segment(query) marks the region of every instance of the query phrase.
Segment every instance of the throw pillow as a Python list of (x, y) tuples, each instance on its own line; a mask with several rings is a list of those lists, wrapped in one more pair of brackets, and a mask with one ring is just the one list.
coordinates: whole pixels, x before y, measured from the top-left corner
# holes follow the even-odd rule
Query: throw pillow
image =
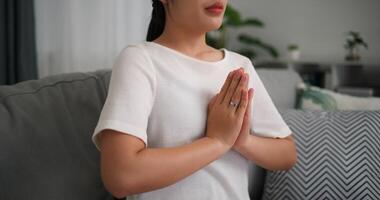
[(287, 171), (268, 171), (267, 173), (263, 197), (264, 200), (278, 200), (289, 199), (294, 200), (345, 199), (379, 199), (380, 193), (380, 111), (335, 111), (337, 112), (319, 111), (286, 110), (280, 112), (291, 129), (296, 143), (298, 158), (296, 165), (291, 169)]
[(380, 110), (380, 98), (372, 97), (359, 97), (343, 94), (337, 93), (328, 89), (324, 89), (304, 83), (297, 84), (297, 103), (296, 108), (306, 110)]

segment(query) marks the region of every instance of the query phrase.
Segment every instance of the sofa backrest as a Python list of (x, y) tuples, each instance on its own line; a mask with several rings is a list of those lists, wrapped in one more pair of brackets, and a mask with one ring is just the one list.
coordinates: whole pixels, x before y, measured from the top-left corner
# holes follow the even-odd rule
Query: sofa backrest
[(296, 87), (298, 83), (303, 82), (302, 79), (298, 73), (291, 69), (268, 69), (260, 68), (256, 70), (264, 85), (267, 90), (269, 95), (270, 95), (273, 102), (279, 110), (291, 109), (295, 108), (296, 100)]
[(73, 200), (78, 199), (104, 200), (114, 198), (105, 189), (101, 181), (100, 175), (99, 152), (91, 141), (91, 135), (96, 124), (106, 97), (106, 93), (110, 74), (110, 70), (102, 70), (90, 73), (73, 73), (56, 75), (36, 80), (25, 81), (14, 85), (0, 87), (0, 199), (67, 199)]

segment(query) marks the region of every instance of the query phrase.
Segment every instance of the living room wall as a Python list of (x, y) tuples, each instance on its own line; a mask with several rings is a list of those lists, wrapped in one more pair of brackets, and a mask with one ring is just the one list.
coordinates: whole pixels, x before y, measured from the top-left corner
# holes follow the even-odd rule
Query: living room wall
[[(339, 62), (343, 61), (345, 51), (343, 47), (345, 40), (344, 32), (352, 30), (359, 31), (364, 39), (369, 45), (369, 50), (361, 49), (363, 60), (364, 62), (374, 64), (380, 64), (380, 26), (377, 19), (380, 19), (380, 1), (376, 0), (363, 0), (361, 1), (353, 0), (255, 0), (244, 1), (238, 0), (230, 0), (229, 2), (240, 11), (243, 16), (248, 17), (248, 16), (257, 17), (266, 23), (266, 28), (262, 29), (256, 28), (244, 28), (239, 30), (257, 35), (263, 40), (274, 45), (280, 51), (281, 55), (286, 56), (286, 48), (289, 43), (295, 43), (299, 45), (301, 52), (301, 59), (309, 61), (332, 62)], [(233, 47), (237, 45), (235, 40), (229, 44)]]

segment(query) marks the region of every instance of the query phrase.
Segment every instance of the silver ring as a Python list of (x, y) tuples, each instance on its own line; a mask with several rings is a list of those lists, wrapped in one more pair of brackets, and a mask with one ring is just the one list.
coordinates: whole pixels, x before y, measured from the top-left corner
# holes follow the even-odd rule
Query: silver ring
[(237, 107), (238, 105), (239, 104), (232, 101), (230, 101), (230, 105), (234, 107)]

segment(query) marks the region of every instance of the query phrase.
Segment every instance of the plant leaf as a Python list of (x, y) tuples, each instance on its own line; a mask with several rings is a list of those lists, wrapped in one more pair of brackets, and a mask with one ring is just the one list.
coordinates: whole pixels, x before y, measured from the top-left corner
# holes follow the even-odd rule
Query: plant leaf
[(238, 26), (240, 25), (242, 21), (241, 18), (240, 13), (229, 4), (228, 4), (225, 11), (225, 19), (226, 17), (225, 24), (227, 24), (233, 26)]
[(238, 50), (237, 51), (238, 53), (247, 57), (251, 60), (255, 57), (256, 57), (257, 53), (252, 49), (246, 48)]
[(240, 25), (243, 26), (248, 26), (263, 27), (265, 26), (264, 21), (263, 23), (260, 19), (254, 18), (249, 18), (244, 20), (243, 20)]
[(259, 47), (264, 50), (268, 52), (272, 57), (277, 58), (278, 58), (279, 54), (277, 50), (272, 46), (268, 44), (263, 42), (259, 39), (245, 34), (242, 34), (238, 36), (239, 41), (248, 45), (253, 45)]

